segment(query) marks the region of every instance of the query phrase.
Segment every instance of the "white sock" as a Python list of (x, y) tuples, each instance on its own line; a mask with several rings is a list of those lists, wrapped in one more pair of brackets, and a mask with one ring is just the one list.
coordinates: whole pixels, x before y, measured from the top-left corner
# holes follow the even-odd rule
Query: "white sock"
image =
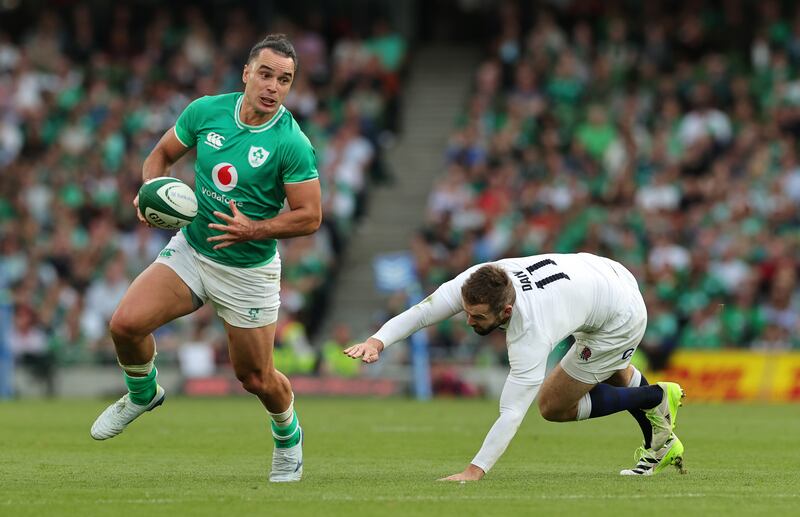
[(641, 372), (632, 365), (630, 366), (633, 370), (630, 380), (627, 387), (639, 387), (641, 382), (642, 376)]
[(588, 392), (579, 400), (578, 404), (576, 420), (578, 421), (587, 419), (590, 417), (592, 406), (591, 399)]
[(292, 393), (291, 401), (287, 409), (280, 413), (269, 413), (271, 418), (275, 423), (279, 427), (286, 427), (291, 424), (294, 411), (293, 405), (294, 399), (294, 394)]

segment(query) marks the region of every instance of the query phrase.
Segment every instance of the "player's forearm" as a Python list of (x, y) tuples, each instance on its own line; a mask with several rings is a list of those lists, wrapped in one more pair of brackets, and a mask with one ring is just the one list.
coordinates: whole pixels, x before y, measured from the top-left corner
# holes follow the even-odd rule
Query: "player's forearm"
[(490, 430), (486, 437), (480, 450), (472, 460), (471, 464), (481, 469), (485, 472), (489, 471), (499, 459), (505, 451), (516, 433), (524, 417), (524, 414), (518, 415), (506, 414), (502, 414), (497, 420)]
[(492, 427), (487, 435), (481, 448), (474, 458), (470, 463), (486, 472), (490, 470), (503, 454), (514, 437), (539, 389), (540, 385), (534, 386), (519, 384), (510, 377), (505, 383), (500, 401), (500, 416)]
[(274, 218), (255, 222), (255, 235), (254, 240), (275, 239), (281, 239), (309, 235), (317, 231), (321, 223), (321, 212), (315, 210), (302, 208), (281, 213)]
[(169, 170), (174, 162), (170, 161), (166, 154), (163, 150), (156, 147), (144, 161), (142, 169), (142, 178), (144, 182), (154, 178), (169, 175)]
[(415, 305), (402, 313), (394, 317), (385, 323), (372, 337), (381, 341), (385, 347), (402, 340), (421, 329), (430, 324), (423, 309), (419, 305)]
[(142, 172), (143, 181), (163, 176), (168, 176), (170, 167), (180, 159), (190, 149), (177, 138), (173, 127), (165, 133), (145, 160), (143, 165)]
[(460, 283), (452, 280), (442, 285), (432, 294), (419, 303), (386, 322), (373, 336), (388, 346), (409, 336), (422, 328), (435, 324), (452, 316), (461, 311), (460, 288)]

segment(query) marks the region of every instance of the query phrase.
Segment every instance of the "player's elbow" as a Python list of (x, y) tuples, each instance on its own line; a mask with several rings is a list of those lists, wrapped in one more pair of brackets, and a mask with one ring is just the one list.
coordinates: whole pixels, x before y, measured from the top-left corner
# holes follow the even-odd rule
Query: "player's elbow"
[(318, 230), (321, 225), (322, 219), (322, 214), (320, 210), (309, 210), (306, 217), (304, 222), (303, 229), (305, 235), (309, 235), (314, 233)]
[(320, 228), (322, 221), (322, 214), (321, 210), (317, 210), (311, 218), (310, 225), (310, 233), (316, 232)]

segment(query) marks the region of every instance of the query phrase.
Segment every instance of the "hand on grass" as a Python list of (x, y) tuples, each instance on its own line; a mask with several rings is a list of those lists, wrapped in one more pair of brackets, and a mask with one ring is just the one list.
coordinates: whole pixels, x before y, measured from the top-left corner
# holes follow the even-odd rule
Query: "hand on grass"
[(457, 481), (461, 482), (472, 481), (477, 481), (484, 477), (485, 473), (482, 469), (474, 465), (470, 464), (463, 472), (459, 473), (443, 478), (439, 479), (439, 481)]

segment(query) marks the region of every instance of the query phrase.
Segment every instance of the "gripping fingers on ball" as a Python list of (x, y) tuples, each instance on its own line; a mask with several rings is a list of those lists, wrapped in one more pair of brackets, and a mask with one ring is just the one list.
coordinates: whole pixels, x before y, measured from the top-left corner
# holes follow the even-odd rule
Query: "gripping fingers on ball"
[(141, 212), (137, 209), (137, 217), (140, 222), (144, 224), (148, 227), (153, 228), (153, 225), (142, 216)]

